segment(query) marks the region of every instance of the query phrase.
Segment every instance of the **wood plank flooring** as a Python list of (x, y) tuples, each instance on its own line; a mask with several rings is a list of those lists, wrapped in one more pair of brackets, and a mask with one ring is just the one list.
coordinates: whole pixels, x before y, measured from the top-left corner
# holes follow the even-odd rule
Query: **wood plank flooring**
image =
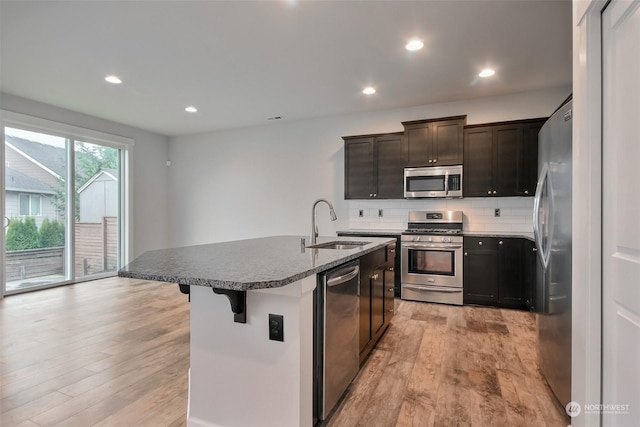
[(458, 307), (396, 300), (397, 312), (389, 329), (356, 378), (327, 426), (332, 427), (375, 426), (412, 426), (417, 427), (440, 426), (566, 426), (571, 422), (560, 406), (556, 404), (541, 374), (537, 360), (537, 337), (534, 314), (522, 311), (470, 306)]
[[(186, 296), (178, 292), (177, 286), (138, 280), (112, 278), (4, 298), (0, 303), (0, 423), (2, 427), (74, 426), (184, 426), (187, 406), (187, 372), (189, 364), (189, 305)], [(462, 425), (485, 426), (565, 426), (570, 422), (554, 403), (537, 366), (535, 325), (533, 316), (525, 312), (476, 307), (455, 307), (395, 300), (398, 307), (393, 323), (368, 360), (329, 423), (331, 427), (350, 426), (421, 426)]]

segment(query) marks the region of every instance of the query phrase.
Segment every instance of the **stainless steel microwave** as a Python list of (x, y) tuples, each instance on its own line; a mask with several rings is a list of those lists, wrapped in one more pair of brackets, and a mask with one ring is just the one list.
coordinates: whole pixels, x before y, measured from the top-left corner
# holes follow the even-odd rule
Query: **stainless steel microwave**
[(404, 169), (404, 197), (408, 199), (415, 198), (463, 198), (462, 183), (463, 168), (461, 164), (456, 166), (430, 167), (410, 167)]

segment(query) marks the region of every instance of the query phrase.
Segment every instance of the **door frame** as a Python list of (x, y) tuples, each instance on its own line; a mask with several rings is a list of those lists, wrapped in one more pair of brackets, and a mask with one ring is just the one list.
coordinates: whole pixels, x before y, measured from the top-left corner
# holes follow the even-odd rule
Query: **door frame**
[[(572, 401), (581, 404), (602, 404), (601, 388), (602, 384), (602, 71), (601, 13), (609, 2), (605, 0), (573, 0), (573, 93), (574, 103), (573, 126), (573, 182), (572, 225), (573, 245), (572, 268), (573, 273), (572, 286)], [(601, 414), (587, 415), (583, 412), (571, 420), (572, 426), (602, 426)]]
[[(135, 141), (131, 138), (93, 130), (0, 109), (0, 134), (2, 138), (2, 147), (0, 151), (0, 198), (0, 213), (4, 214), (5, 195), (4, 146), (4, 126), (15, 127), (36, 132), (48, 133), (70, 138), (73, 150), (74, 140), (81, 140), (85, 142), (94, 143), (120, 149), (120, 178), (123, 184), (120, 189), (119, 203), (120, 207), (119, 211), (120, 217), (118, 230), (120, 245), (119, 264), (124, 267), (129, 261), (132, 253), (133, 235), (131, 228), (132, 214), (132, 191), (133, 187), (132, 178), (132, 158)], [(52, 287), (113, 276), (117, 273), (107, 273), (79, 279), (74, 278), (73, 245), (70, 249), (70, 255), (66, 261), (71, 275), (71, 280), (59, 282), (51, 286)], [(0, 237), (0, 265), (4, 266), (5, 258), (5, 251), (4, 232)], [(5, 268), (0, 273), (0, 299), (4, 297), (5, 279)], [(66, 238), (74, 244), (74, 227), (64, 227), (67, 231)], [(71, 212), (75, 202), (73, 190), (71, 196), (67, 198), (67, 204)], [(69, 172), (75, 169), (73, 162), (69, 162)]]

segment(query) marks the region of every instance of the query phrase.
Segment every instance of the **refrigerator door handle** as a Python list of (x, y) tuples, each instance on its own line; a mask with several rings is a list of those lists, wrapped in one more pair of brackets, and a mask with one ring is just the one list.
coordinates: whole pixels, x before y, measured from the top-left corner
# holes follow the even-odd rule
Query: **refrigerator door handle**
[[(543, 244), (542, 231), (542, 226), (540, 212), (544, 188), (547, 187), (548, 191), (550, 191), (550, 186), (548, 182), (549, 178), (549, 167), (546, 162), (543, 166), (537, 185), (534, 200), (533, 224), (534, 232), (534, 237), (535, 243), (538, 248), (538, 255), (545, 269), (547, 268), (550, 254), (551, 235), (547, 236), (546, 246)], [(548, 206), (548, 219), (550, 222), (553, 215), (552, 207)], [(551, 194), (547, 194), (547, 199), (551, 202)], [(549, 223), (547, 228), (551, 230)]]

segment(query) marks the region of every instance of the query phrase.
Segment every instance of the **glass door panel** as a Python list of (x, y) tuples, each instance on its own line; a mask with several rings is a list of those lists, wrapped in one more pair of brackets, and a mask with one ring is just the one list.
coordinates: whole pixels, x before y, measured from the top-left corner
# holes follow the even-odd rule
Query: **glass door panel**
[(68, 167), (67, 152), (69, 140), (61, 137), (18, 129), (5, 126), (4, 157), (5, 197), (4, 205), (5, 229), (5, 257), (4, 261), (5, 277), (5, 293), (12, 293), (50, 286), (70, 279), (66, 261), (68, 252), (65, 231)]
[(120, 208), (119, 204), (120, 196), (120, 150), (88, 142), (75, 141), (74, 145), (75, 159), (75, 178), (76, 199), (74, 229), (75, 260), (74, 261), (76, 278), (82, 278), (115, 272), (119, 267), (119, 238)]

